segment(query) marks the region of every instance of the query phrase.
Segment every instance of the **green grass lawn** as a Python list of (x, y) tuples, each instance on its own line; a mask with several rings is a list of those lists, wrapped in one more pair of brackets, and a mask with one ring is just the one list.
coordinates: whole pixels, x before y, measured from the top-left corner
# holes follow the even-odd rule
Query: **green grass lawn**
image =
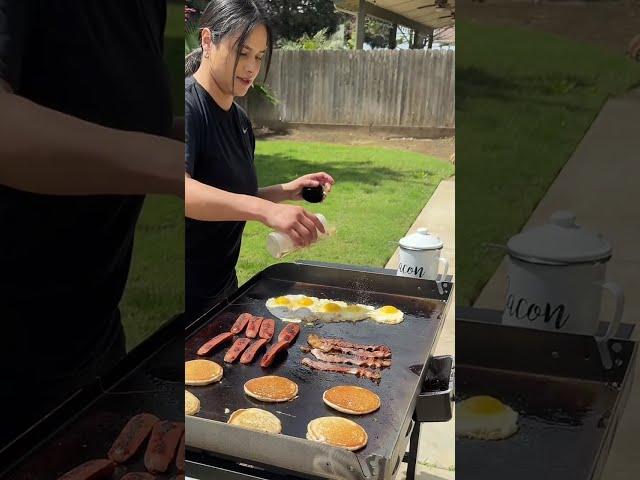
[(501, 257), (483, 249), (483, 242), (504, 243), (514, 234), (520, 231), (545, 193), (580, 141), (608, 97), (619, 94), (640, 83), (640, 65), (595, 47), (573, 42), (550, 35), (512, 28), (483, 26), (464, 22), (457, 22), (456, 106), (457, 130), (456, 198), (457, 302), (461, 305), (470, 305), (499, 265)]
[[(162, 323), (183, 310), (184, 300), (184, 204), (181, 200), (167, 197), (152, 196), (147, 198), (137, 229), (132, 265), (124, 297), (121, 306), (123, 321), (127, 337), (127, 349), (131, 348), (155, 331)], [(184, 28), (183, 5), (169, 3), (167, 24), (165, 32), (165, 57), (171, 80), (174, 115), (182, 115), (184, 111)]]
[[(383, 267), (394, 252), (397, 242), (407, 231), (441, 180), (453, 175), (453, 165), (419, 154), (388, 149), (288, 141), (258, 141), (256, 151), (256, 164), (261, 186), (285, 182), (307, 173), (326, 171), (334, 177), (337, 185), (322, 204), (301, 203), (310, 211), (324, 214), (330, 223), (337, 227), (337, 234), (309, 248), (288, 255), (280, 261), (290, 262), (300, 259)], [(254, 222), (248, 224), (243, 239), (243, 244), (238, 266), (239, 281), (243, 283), (259, 271), (276, 262), (268, 253), (265, 246), (269, 228)]]

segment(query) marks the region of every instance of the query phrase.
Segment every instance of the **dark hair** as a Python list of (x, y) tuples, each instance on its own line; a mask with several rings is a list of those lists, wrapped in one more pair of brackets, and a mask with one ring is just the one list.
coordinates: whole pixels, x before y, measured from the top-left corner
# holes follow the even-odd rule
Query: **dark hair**
[(236, 56), (234, 66), (234, 78), (239, 59), (239, 55), (248, 37), (255, 27), (261, 24), (265, 26), (267, 31), (267, 59), (265, 71), (265, 79), (268, 75), (273, 47), (273, 36), (269, 17), (261, 0), (212, 0), (207, 4), (200, 17), (198, 27), (199, 33), (198, 35), (200, 46), (185, 57), (185, 77), (193, 75), (199, 67), (202, 59), (201, 33), (204, 28), (211, 30), (213, 43), (218, 43), (228, 35), (240, 32), (239, 38), (236, 42)]

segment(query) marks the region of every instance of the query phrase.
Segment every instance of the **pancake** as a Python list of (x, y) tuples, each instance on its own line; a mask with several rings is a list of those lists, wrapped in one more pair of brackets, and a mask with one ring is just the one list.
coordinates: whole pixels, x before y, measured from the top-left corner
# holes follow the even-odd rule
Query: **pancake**
[(275, 415), (265, 410), (254, 408), (247, 409), (240, 409), (233, 412), (227, 422), (229, 424), (238, 426), (244, 428), (276, 434), (279, 434), (282, 430), (281, 422)]
[(330, 407), (341, 412), (354, 415), (362, 415), (370, 413), (377, 410), (381, 404), (379, 396), (365, 388), (357, 386), (336, 386), (324, 392), (323, 397), (323, 401)]
[(340, 417), (321, 417), (313, 420), (308, 424), (306, 438), (309, 440), (320, 442), (354, 451), (362, 448), (367, 444), (368, 438), (366, 431), (359, 425), (351, 420)]
[(263, 376), (247, 381), (244, 386), (244, 390), (247, 395), (258, 400), (265, 402), (284, 402), (292, 399), (298, 394), (298, 388), (297, 384), (287, 378), (276, 376)]
[(194, 396), (191, 392), (185, 390), (185, 415), (190, 415), (188, 416), (194, 415), (199, 412), (200, 406), (200, 402), (198, 398)]
[(201, 386), (220, 381), (223, 375), (223, 370), (221, 366), (213, 361), (201, 359), (198, 359), (185, 362), (185, 384), (193, 386)]

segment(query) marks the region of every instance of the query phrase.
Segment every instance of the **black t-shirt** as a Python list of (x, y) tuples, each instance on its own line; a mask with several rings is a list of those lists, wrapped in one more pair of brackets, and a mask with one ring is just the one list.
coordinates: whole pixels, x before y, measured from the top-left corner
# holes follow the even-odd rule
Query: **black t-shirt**
[[(229, 111), (222, 109), (202, 86), (189, 76), (185, 81), (186, 172), (194, 179), (211, 186), (237, 194), (257, 195), (258, 185), (254, 162), (255, 140), (250, 122), (245, 112), (235, 102)], [(245, 222), (238, 221), (218, 222), (200, 221), (186, 218), (185, 255), (186, 294), (187, 300), (213, 298), (222, 293), (235, 280), (235, 266), (238, 259)]]
[[(56, 196), (28, 193), (0, 185), (0, 315), (4, 314), (2, 336), (16, 349), (51, 353), (46, 361), (79, 362), (100, 343), (118, 318), (117, 309), (126, 281), (130, 264), (135, 227), (144, 196)], [(0, 77), (10, 84), (15, 93), (42, 105), (104, 126), (168, 136), (172, 125), (171, 101), (167, 68), (163, 60), (163, 40), (167, 0), (0, 0)]]

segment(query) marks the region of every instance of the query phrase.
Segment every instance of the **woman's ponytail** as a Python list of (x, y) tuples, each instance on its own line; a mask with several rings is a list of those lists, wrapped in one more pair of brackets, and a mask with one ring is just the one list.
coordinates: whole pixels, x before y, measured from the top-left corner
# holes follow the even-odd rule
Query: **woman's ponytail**
[(203, 52), (202, 47), (198, 47), (187, 55), (185, 58), (185, 78), (193, 75), (198, 69), (201, 63)]

